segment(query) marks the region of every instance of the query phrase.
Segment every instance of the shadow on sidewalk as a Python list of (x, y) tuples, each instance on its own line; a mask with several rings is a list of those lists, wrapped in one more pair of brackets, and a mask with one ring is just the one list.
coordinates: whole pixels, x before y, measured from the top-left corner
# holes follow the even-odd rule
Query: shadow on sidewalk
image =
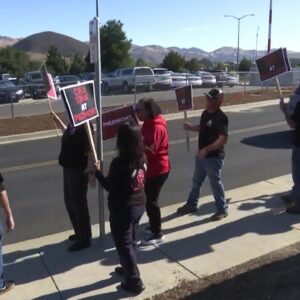
[(292, 135), (292, 131), (290, 130), (286, 130), (288, 131), (283, 131), (258, 135), (242, 139), (241, 143), (251, 146), (267, 149), (291, 149), (292, 147), (292, 140), (293, 142)]

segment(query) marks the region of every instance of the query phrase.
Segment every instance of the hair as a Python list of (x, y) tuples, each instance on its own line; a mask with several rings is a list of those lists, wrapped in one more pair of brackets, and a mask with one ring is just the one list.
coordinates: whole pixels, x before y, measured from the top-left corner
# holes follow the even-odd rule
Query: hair
[(144, 110), (147, 111), (149, 118), (152, 119), (156, 116), (161, 114), (162, 113), (161, 109), (155, 101), (151, 98), (143, 98), (138, 101), (138, 106), (143, 105)]
[(120, 126), (118, 130), (117, 141), (116, 145), (119, 152), (119, 157), (129, 161), (130, 163), (134, 163), (138, 166), (142, 166), (146, 161), (143, 144), (141, 132), (139, 126), (135, 122), (131, 121), (125, 123)]

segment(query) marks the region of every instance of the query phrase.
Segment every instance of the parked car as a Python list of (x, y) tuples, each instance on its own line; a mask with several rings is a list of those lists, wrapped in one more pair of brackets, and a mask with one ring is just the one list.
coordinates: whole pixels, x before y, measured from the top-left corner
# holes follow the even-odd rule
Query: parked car
[(8, 80), (12, 77), (11, 74), (7, 73), (3, 73), (1, 74), (0, 75), (0, 80)]
[(238, 82), (237, 78), (233, 76), (226, 72), (219, 70), (215, 71), (213, 71), (212, 74), (215, 75), (218, 87), (228, 86), (233, 87), (233, 86), (238, 84)]
[(79, 79), (80, 77), (81, 82), (90, 80), (94, 80), (95, 78), (95, 73), (93, 72), (89, 72), (87, 73), (83, 73), (78, 75)]
[(212, 74), (208, 72), (202, 71), (195, 71), (194, 74), (201, 77), (202, 81), (202, 87), (215, 87), (217, 83), (216, 77)]
[(61, 75), (59, 76), (58, 77), (58, 84), (60, 88), (63, 87), (80, 83), (80, 78), (78, 76), (72, 75)]
[(30, 97), (34, 99), (46, 98), (47, 96), (44, 86), (43, 80), (40, 71), (31, 71), (33, 72), (29, 72), (25, 73), (23, 77), (18, 80), (18, 84), (24, 91), (25, 97)]
[(12, 81), (8, 80), (0, 80), (0, 104), (6, 103), (17, 102), (21, 99), (24, 98), (24, 90), (14, 84)]
[(175, 88), (181, 87), (187, 85), (187, 81), (186, 76), (182, 73), (171, 72), (172, 83), (172, 87)]
[(202, 81), (201, 77), (193, 74), (187, 73), (183, 74), (186, 76), (187, 80), (187, 85), (192, 85), (192, 87), (197, 88), (197, 87), (201, 87), (202, 85)]
[(114, 72), (107, 74), (107, 77), (102, 80), (103, 87), (104, 93), (108, 93), (113, 90), (120, 90), (125, 93), (129, 93), (137, 87), (141, 88), (148, 91), (152, 89), (155, 83), (155, 77), (153, 72), (151, 68), (147, 67), (136, 67), (132, 68), (119, 69)]
[(171, 73), (168, 69), (164, 68), (153, 68), (153, 70), (155, 78), (155, 83), (154, 88), (156, 89), (167, 90), (171, 88), (172, 86), (172, 80)]

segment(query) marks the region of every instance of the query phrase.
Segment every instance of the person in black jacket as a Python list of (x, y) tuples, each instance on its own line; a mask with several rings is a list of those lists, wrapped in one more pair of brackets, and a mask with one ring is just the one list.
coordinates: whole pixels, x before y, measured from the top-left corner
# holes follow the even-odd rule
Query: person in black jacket
[(115, 272), (124, 276), (125, 282), (121, 283), (121, 287), (126, 290), (137, 294), (142, 292), (145, 288), (141, 279), (137, 265), (136, 252), (135, 231), (145, 210), (146, 197), (144, 190), (146, 163), (140, 129), (136, 124), (129, 123), (120, 126), (117, 137), (117, 145), (118, 155), (111, 163), (107, 177), (104, 176), (100, 170), (100, 162), (96, 163), (96, 177), (100, 183), (108, 192), (108, 205), (110, 214), (109, 218), (112, 236), (114, 240), (119, 257), (121, 267), (115, 267)]
[(74, 230), (74, 235), (69, 236), (69, 240), (75, 242), (67, 249), (72, 252), (77, 251), (90, 247), (91, 241), (91, 229), (90, 218), (87, 201), (88, 177), (86, 170), (88, 162), (89, 144), (88, 138), (84, 124), (74, 128), (70, 123), (64, 131), (61, 143), (61, 150), (59, 156), (59, 163), (63, 168), (64, 201)]

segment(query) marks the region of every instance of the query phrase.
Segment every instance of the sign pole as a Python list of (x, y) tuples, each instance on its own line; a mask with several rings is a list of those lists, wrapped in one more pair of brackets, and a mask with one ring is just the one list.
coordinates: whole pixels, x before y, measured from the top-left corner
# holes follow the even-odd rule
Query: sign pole
[[(187, 150), (188, 154), (190, 151), (190, 137), (189, 132), (190, 131), (186, 130), (186, 136)], [(184, 117), (185, 123), (188, 122), (187, 111), (184, 111)]]
[(85, 127), (87, 134), (89, 142), (93, 156), (95, 164), (98, 161), (97, 154), (94, 142), (93, 136), (91, 130), (90, 124), (91, 123), (87, 122), (85, 123)]
[[(101, 59), (100, 36), (100, 24), (98, 16), (94, 20), (97, 24), (96, 28), (97, 40), (97, 60), (95, 65), (96, 69), (95, 71), (96, 87), (96, 101), (99, 113), (98, 123), (96, 121), (97, 127), (97, 149), (98, 157), (100, 161), (101, 171), (103, 171), (103, 147), (102, 124), (102, 108), (101, 85)], [(99, 222), (100, 238), (103, 238), (105, 235), (105, 230), (104, 209), (105, 208), (104, 201), (104, 190), (102, 186), (98, 184), (99, 211)], [(97, 13), (98, 15), (98, 10)]]

